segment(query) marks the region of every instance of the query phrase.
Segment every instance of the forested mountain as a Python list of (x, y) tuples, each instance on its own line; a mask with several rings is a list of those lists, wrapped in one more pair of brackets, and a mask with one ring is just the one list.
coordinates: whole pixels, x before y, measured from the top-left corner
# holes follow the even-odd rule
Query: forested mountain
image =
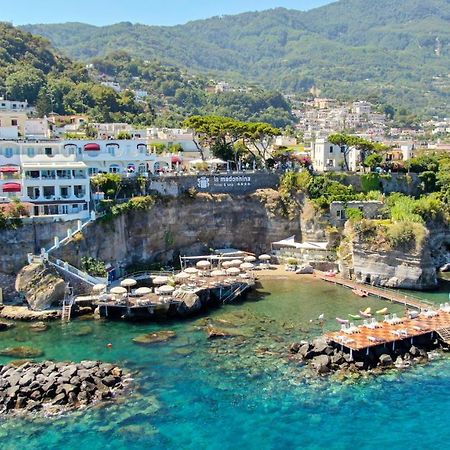
[(427, 113), (447, 113), (450, 96), (450, 0), (341, 0), (334, 3), (305, 12), (279, 8), (267, 11), (212, 18), (172, 27), (161, 27), (124, 23), (103, 27), (98, 27), (76, 23), (45, 25), (28, 25), (25, 29), (47, 37), (66, 54), (78, 59), (89, 59), (120, 49), (146, 60), (156, 59), (207, 74), (219, 74), (225, 78), (260, 82), (271, 88), (303, 93), (314, 87), (324, 95), (343, 97), (365, 97)]
[[(20, 30), (8, 24), (0, 23), (0, 94), (16, 100), (26, 100), (36, 107), (40, 115), (48, 114), (52, 111), (63, 115), (80, 113), (89, 115), (95, 121), (110, 121), (134, 123), (140, 125), (179, 126), (187, 116), (198, 114), (214, 114), (234, 117), (239, 120), (258, 121), (267, 121), (276, 126), (283, 127), (293, 122), (290, 106), (280, 93), (267, 91), (256, 88), (247, 88), (242, 92), (210, 93), (207, 89), (209, 82), (206, 78), (192, 75), (173, 66), (162, 65), (156, 61), (145, 61), (132, 57), (123, 51), (115, 52), (104, 57), (92, 59), (89, 66), (58, 55), (48, 40)], [(119, 82), (122, 89), (118, 92), (102, 82)], [(134, 91), (145, 90), (150, 95), (136, 100)]]

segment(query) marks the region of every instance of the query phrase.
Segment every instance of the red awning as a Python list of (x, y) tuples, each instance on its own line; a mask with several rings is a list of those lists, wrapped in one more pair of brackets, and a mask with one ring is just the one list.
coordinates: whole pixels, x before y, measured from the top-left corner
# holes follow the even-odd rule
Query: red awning
[(19, 168), (14, 166), (2, 166), (4, 167), (0, 167), (0, 172), (3, 173), (15, 173), (19, 171)]
[(172, 164), (178, 164), (176, 163), (180, 164), (182, 163), (182, 159), (178, 156), (172, 156), (171, 160)]
[(2, 187), (3, 192), (21, 192), (21, 185), (18, 183), (4, 183)]
[(99, 151), (101, 149), (99, 144), (94, 143), (90, 143), (85, 145), (84, 148), (85, 151)]

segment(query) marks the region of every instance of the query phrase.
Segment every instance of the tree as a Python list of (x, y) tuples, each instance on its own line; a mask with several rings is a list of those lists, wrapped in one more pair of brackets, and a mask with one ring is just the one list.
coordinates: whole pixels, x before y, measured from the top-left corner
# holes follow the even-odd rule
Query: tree
[(329, 142), (340, 147), (342, 151), (344, 158), (344, 166), (345, 170), (350, 171), (349, 165), (348, 156), (351, 150), (351, 136), (341, 133), (337, 133), (329, 136), (328, 139)]
[(27, 101), (31, 104), (35, 104), (40, 90), (45, 85), (45, 76), (42, 71), (31, 66), (23, 66), (22, 68), (18, 68), (6, 78), (5, 85), (8, 96), (13, 99), (19, 101)]
[(372, 170), (373, 170), (381, 164), (383, 160), (383, 156), (381, 154), (377, 153), (373, 153), (366, 158), (364, 162), (364, 165)]

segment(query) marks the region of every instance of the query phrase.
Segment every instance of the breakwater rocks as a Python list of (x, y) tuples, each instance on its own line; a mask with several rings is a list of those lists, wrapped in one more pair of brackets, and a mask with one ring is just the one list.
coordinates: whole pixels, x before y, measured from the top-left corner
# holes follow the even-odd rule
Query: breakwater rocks
[(115, 365), (96, 361), (83, 361), (79, 364), (46, 362), (35, 363), (27, 362), (18, 367), (11, 364), (0, 366), (0, 414), (15, 414), (28, 415), (38, 412), (50, 415), (56, 415), (69, 410), (83, 408), (94, 403), (112, 399), (125, 391), (132, 381), (128, 374)]
[(289, 350), (291, 355), (290, 359), (307, 365), (311, 372), (316, 375), (321, 376), (336, 374), (338, 379), (357, 378), (365, 373), (378, 374), (387, 369), (405, 369), (416, 364), (427, 363), (435, 351), (440, 349), (448, 351), (447, 346), (436, 339), (427, 341), (423, 340), (415, 345), (410, 344), (410, 340), (396, 343), (394, 347), (390, 344), (386, 346), (378, 346), (362, 351), (349, 353), (340, 347), (331, 346), (324, 338), (319, 338), (311, 342), (301, 343), (293, 343)]

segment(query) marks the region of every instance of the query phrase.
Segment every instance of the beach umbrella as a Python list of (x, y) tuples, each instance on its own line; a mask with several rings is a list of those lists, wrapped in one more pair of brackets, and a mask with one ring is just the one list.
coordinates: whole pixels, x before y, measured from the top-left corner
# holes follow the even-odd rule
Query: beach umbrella
[(244, 263), (240, 265), (240, 269), (247, 270), (251, 270), (255, 267), (254, 264), (248, 262), (244, 262)]
[(263, 254), (259, 256), (259, 260), (262, 261), (269, 261), (271, 260), (271, 256), (267, 254)]
[(223, 270), (213, 270), (211, 273), (212, 278), (213, 277), (220, 276), (226, 276), (226, 272)]
[(196, 267), (199, 269), (203, 270), (207, 269), (211, 267), (211, 263), (210, 262), (206, 260), (202, 260), (202, 261), (197, 262)]
[(226, 261), (222, 263), (222, 267), (226, 269), (232, 267), (232, 265), (231, 261)]
[(236, 267), (232, 267), (228, 269), (227, 268), (226, 273), (229, 275), (236, 275), (240, 274), (240, 269)]
[(133, 279), (129, 278), (130, 279), (125, 279), (119, 284), (123, 287), (128, 288), (136, 285), (137, 283), (137, 281)]
[(135, 294), (141, 296), (147, 295), (151, 293), (152, 291), (152, 289), (148, 287), (141, 287), (137, 289), (136, 288)]
[(94, 293), (99, 293), (103, 292), (106, 288), (106, 285), (102, 283), (100, 283), (95, 285), (94, 285), (92, 289)]
[(165, 276), (157, 276), (151, 280), (154, 285), (162, 285), (166, 284), (169, 280), (169, 277)]
[(191, 267), (184, 269), (185, 274), (186, 273), (192, 275), (192, 274), (196, 274), (198, 273), (198, 269)]
[(110, 291), (111, 294), (120, 295), (126, 294), (127, 293), (127, 289), (121, 286), (115, 286), (117, 287), (113, 287)]
[(230, 267), (239, 267), (243, 262), (243, 261), (239, 259), (235, 259), (230, 262)]
[(158, 293), (161, 294), (171, 294), (173, 293), (175, 289), (173, 286), (168, 285), (164, 285), (158, 288)]
[(247, 273), (243, 273), (239, 275), (240, 278), (245, 279), (249, 279), (250, 277), (251, 276)]
[(254, 256), (250, 255), (244, 258), (244, 261), (247, 262), (252, 263), (256, 261), (258, 259)]
[(189, 273), (183, 272), (181, 272), (173, 276), (177, 280), (184, 280), (189, 279), (190, 276)]

